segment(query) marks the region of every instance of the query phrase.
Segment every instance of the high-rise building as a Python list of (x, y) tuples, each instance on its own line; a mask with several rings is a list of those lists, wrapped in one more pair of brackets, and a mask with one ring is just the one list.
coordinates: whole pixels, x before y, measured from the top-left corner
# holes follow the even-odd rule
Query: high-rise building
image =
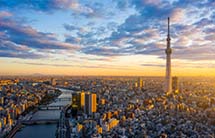
[(138, 78), (138, 83), (137, 83), (139, 88), (143, 88), (144, 84), (144, 83), (142, 79), (143, 78)]
[(83, 91), (79, 94), (81, 94), (81, 108), (84, 109), (85, 101), (85, 92)]
[(172, 50), (170, 46), (170, 39), (171, 41), (170, 37), (170, 33), (169, 22), (169, 17), (168, 19), (168, 28), (167, 43), (167, 47), (165, 51), (166, 53), (166, 71), (165, 86), (165, 91), (167, 94), (172, 92), (172, 84), (171, 69), (171, 56)]
[(96, 112), (97, 108), (97, 103), (96, 94), (94, 93), (87, 92), (89, 93), (85, 93), (85, 102), (84, 111), (85, 113), (90, 115), (94, 112)]
[(2, 132), (3, 126), (3, 124), (0, 120), (0, 132)]
[(174, 76), (176, 77), (172, 77), (172, 89), (174, 93), (178, 93), (179, 89), (179, 84), (178, 77)]
[(89, 92), (85, 94), (85, 102), (84, 111), (87, 115), (88, 114), (90, 113), (91, 105), (91, 94)]
[(72, 104), (71, 102), (72, 108), (75, 108), (79, 110), (84, 110), (85, 100), (85, 92), (83, 91), (81, 92), (72, 93)]
[(2, 105), (3, 107), (4, 103), (4, 97), (2, 96), (0, 96), (0, 105)]
[(56, 80), (57, 79), (53, 78), (51, 80), (51, 85), (55, 86), (57, 83), (56, 84)]
[(138, 87), (138, 83), (136, 82), (134, 82), (134, 87), (137, 88)]
[(92, 112), (96, 112), (97, 110), (97, 96), (94, 92), (92, 95)]
[(81, 110), (79, 109), (81, 109), (81, 95), (78, 91), (77, 93), (72, 93), (72, 103), (71, 104), (73, 109)]

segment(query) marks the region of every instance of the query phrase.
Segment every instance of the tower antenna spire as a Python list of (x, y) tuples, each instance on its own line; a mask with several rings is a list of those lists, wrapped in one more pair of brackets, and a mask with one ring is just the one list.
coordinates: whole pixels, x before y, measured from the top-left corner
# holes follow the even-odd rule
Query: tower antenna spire
[(170, 20), (168, 16), (168, 37), (170, 37)]

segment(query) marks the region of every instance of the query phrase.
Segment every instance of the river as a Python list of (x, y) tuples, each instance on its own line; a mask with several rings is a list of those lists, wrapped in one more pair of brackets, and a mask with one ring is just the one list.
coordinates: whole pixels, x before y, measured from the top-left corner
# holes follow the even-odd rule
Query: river
[[(14, 136), (13, 138), (55, 138), (55, 133), (57, 125), (58, 124), (42, 124), (40, 125), (29, 125), (25, 126), (22, 130), (17, 132)], [(61, 117), (60, 116), (60, 110), (40, 110), (33, 114), (32, 120), (33, 119), (44, 119), (49, 118), (53, 119)], [(71, 97), (72, 90), (63, 89), (59, 89), (63, 92), (62, 93), (58, 98)], [(70, 103), (70, 101), (60, 101), (56, 100), (56, 101), (50, 104), (51, 105), (66, 105)]]

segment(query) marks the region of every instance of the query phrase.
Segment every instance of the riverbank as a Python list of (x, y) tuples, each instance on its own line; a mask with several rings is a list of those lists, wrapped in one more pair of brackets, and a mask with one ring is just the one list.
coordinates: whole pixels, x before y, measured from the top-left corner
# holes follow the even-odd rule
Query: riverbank
[[(52, 93), (48, 93), (47, 91), (47, 93), (41, 100), (38, 104), (30, 107), (23, 112), (20, 116), (26, 116), (30, 115), (29, 116), (37, 112), (38, 110), (38, 106), (42, 105), (46, 105), (50, 104), (54, 100), (59, 97), (62, 93), (59, 89), (57, 89)], [(20, 118), (17, 122), (17, 124), (13, 126), (13, 127), (10, 132), (5, 134), (3, 137), (4, 138), (12, 138), (16, 133), (18, 131), (22, 128), (23, 128), (22, 119), (20, 121)]]
[[(57, 122), (56, 124), (52, 123), (54, 124), (46, 124), (30, 125), (26, 125), (22, 130), (17, 132), (14, 136), (13, 138), (36, 138), (41, 137), (50, 138), (54, 138), (55, 136), (56, 129), (57, 127)], [(61, 110), (38, 110), (38, 111), (34, 113), (31, 119), (32, 120), (54, 119), (58, 118), (58, 119), (60, 118), (60, 114)], [(52, 105), (60, 106), (64, 105), (65, 106), (69, 104), (70, 104), (71, 101), (65, 101), (57, 100), (58, 98), (61, 99), (67, 97), (67, 98), (71, 96), (71, 94), (73, 91), (67, 89), (55, 88), (58, 89), (62, 92), (61, 93), (57, 98), (57, 99), (50, 101), (52, 102), (47, 103), (49, 107), (50, 106), (54, 106)], [(35, 133), (35, 130), (37, 130), (37, 133)], [(32, 134), (33, 132), (33, 136)]]

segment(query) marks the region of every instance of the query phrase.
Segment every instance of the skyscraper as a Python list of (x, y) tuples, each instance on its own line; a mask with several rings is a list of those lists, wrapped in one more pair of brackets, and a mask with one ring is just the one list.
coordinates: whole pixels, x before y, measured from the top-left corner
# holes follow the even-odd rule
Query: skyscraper
[(143, 88), (144, 84), (142, 78), (138, 78), (138, 86), (139, 88)]
[(97, 109), (96, 105), (97, 107), (96, 95), (97, 94), (93, 93), (87, 92), (89, 93), (85, 93), (85, 102), (84, 111), (85, 113), (91, 115), (94, 111), (95, 113)]
[(78, 91), (77, 93), (72, 93), (72, 108), (78, 110), (82, 109), (81, 108), (81, 95)]
[(92, 112), (96, 112), (97, 110), (97, 97), (95, 93), (93, 93), (92, 96), (92, 105), (91, 109), (92, 107)]
[(167, 47), (165, 51), (166, 53), (166, 71), (165, 86), (165, 91), (167, 94), (172, 92), (172, 85), (171, 70), (171, 56), (172, 50), (170, 46), (170, 39), (171, 41), (170, 37), (170, 33), (169, 22), (169, 17), (168, 19), (168, 28), (167, 43)]
[(176, 77), (172, 77), (172, 89), (174, 93), (178, 93), (179, 89), (179, 86), (178, 77), (174, 76)]
[(56, 84), (56, 79), (55, 78), (51, 78), (51, 85), (55, 86), (57, 83)]
[(81, 94), (81, 108), (84, 109), (85, 101), (85, 92), (83, 91), (79, 94)]
[(72, 107), (77, 109), (78, 110), (84, 110), (85, 102), (85, 92), (84, 91), (80, 92), (72, 93)]

